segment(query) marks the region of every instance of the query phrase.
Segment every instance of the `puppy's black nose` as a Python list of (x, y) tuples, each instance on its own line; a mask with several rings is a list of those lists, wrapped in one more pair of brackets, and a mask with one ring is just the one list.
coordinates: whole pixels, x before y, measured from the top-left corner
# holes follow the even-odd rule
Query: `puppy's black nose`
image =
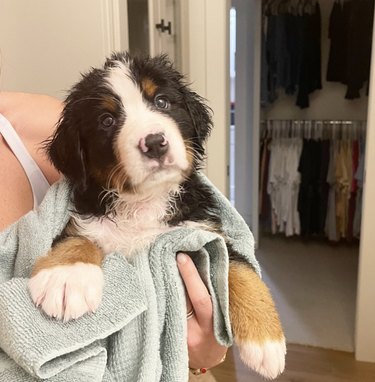
[(150, 134), (140, 140), (139, 147), (142, 153), (149, 158), (159, 159), (167, 153), (169, 147), (169, 143), (163, 134), (158, 133), (156, 134)]

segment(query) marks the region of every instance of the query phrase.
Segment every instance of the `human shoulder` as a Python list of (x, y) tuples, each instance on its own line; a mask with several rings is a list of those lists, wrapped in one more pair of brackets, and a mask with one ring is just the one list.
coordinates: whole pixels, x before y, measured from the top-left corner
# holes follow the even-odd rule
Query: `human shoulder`
[(61, 113), (64, 104), (59, 100), (50, 96), (37, 94), (10, 92), (0, 92), (0, 112), (11, 124), (23, 142), (33, 158), (45, 175), (50, 183), (54, 182), (59, 178), (59, 174), (49, 161), (42, 147), (42, 143), (52, 135)]
[(52, 133), (61, 113), (64, 104), (59, 100), (53, 97), (47, 95), (27, 93), (11, 92), (0, 92), (0, 113), (7, 118), (21, 138), (29, 140), (36, 140), (47, 137)]

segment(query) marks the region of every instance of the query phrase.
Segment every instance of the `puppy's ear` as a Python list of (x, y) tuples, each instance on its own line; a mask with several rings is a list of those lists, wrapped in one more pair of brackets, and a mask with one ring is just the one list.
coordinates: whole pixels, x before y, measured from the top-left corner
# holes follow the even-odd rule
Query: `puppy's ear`
[(198, 140), (202, 143), (207, 139), (211, 131), (212, 127), (212, 110), (206, 104), (206, 100), (194, 92), (187, 89), (187, 93), (185, 95), (185, 102), (186, 108), (191, 118)]
[(85, 190), (87, 186), (87, 175), (84, 149), (83, 149), (79, 130), (72, 120), (66, 115), (66, 111), (64, 111), (53, 136), (49, 140), (45, 142), (45, 148), (51, 161), (58, 171), (60, 172), (79, 189)]

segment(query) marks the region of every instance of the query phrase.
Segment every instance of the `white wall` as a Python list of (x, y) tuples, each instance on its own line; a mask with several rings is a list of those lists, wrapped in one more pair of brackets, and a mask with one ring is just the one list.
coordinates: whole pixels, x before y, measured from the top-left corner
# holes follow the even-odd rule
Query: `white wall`
[(362, 98), (355, 100), (345, 100), (346, 86), (338, 83), (327, 82), (325, 79), (329, 54), (330, 41), (328, 37), (329, 16), (334, 2), (334, 0), (320, 0), (322, 27), (322, 81), (323, 89), (314, 91), (310, 97), (310, 107), (302, 110), (295, 104), (296, 97), (284, 95), (283, 91), (279, 91), (279, 99), (274, 104), (270, 105), (265, 116), (270, 119), (317, 119), (340, 120), (365, 120), (367, 116), (367, 110), (368, 98), (365, 94), (365, 89), (362, 89)]
[(189, 20), (188, 27), (188, 37), (183, 39), (188, 45), (188, 49), (185, 49), (185, 54), (188, 54), (188, 60), (183, 61), (183, 67), (186, 72), (194, 90), (199, 94), (207, 99), (209, 105), (213, 110), (214, 114), (213, 118), (214, 128), (207, 146), (207, 152), (208, 156), (206, 170), (208, 177), (224, 194), (228, 196), (229, 186), (227, 172), (229, 144), (229, 0), (188, 0), (188, 16)]
[(356, 359), (362, 361), (375, 362), (375, 309), (374, 305), (375, 301), (375, 236), (374, 232), (375, 222), (375, 118), (375, 28), (373, 35), (372, 58), (372, 65), (371, 74), (367, 131), (365, 169), (365, 176), (362, 223), (358, 282), (357, 301), (356, 332)]
[(48, 94), (60, 98), (64, 98), (66, 90), (79, 79), (80, 72), (102, 64), (106, 56), (114, 49), (127, 49), (127, 30), (124, 26), (123, 20), (127, 20), (126, 5), (122, 0), (32, 0), (0, 0), (0, 90), (35, 92)]

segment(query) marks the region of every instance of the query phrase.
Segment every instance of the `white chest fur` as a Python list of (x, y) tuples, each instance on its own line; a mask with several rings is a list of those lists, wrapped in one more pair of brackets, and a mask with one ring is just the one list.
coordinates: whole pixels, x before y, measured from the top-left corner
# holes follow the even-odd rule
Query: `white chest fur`
[(98, 245), (107, 254), (116, 251), (123, 253), (126, 256), (131, 256), (134, 251), (147, 246), (154, 240), (156, 236), (172, 229), (164, 221), (170, 210), (170, 206), (167, 199), (141, 202), (130, 204), (120, 204), (116, 209), (116, 213), (109, 217), (93, 218), (86, 219), (77, 215), (73, 217), (75, 225), (78, 230), (78, 234), (86, 237)]

